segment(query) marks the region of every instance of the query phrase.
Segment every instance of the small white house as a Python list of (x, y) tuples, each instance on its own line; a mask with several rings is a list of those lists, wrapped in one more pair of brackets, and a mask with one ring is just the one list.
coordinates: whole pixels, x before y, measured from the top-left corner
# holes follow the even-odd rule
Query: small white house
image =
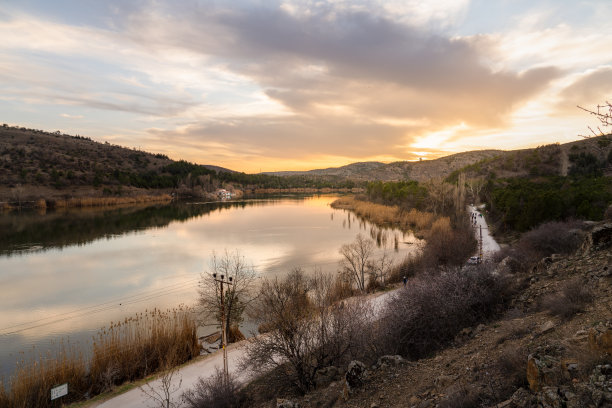
[(217, 196), (221, 199), (231, 199), (232, 195), (233, 194), (229, 191), (225, 189), (220, 189), (218, 190), (217, 191)]

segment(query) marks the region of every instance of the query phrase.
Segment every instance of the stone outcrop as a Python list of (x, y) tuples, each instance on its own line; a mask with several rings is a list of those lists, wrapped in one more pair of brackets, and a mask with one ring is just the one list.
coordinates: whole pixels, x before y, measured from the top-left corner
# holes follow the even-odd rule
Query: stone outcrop
[(345, 400), (354, 392), (354, 390), (362, 386), (367, 376), (367, 370), (365, 364), (359, 361), (355, 360), (350, 362), (350, 363), (345, 374), (345, 385), (343, 393)]
[(590, 348), (595, 351), (602, 352), (612, 355), (612, 328), (609, 321), (605, 324), (601, 324), (597, 326), (590, 329), (588, 333), (588, 343)]

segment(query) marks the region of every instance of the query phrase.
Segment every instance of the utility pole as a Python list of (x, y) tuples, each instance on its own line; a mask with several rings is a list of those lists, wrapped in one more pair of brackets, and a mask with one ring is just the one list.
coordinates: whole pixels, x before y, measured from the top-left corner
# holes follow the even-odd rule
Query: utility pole
[(224, 290), (224, 285), (232, 285), (232, 277), (228, 277), (227, 282), (224, 275), (220, 275), (220, 279), (217, 278), (217, 273), (212, 274), (215, 282), (220, 284), (220, 300), (221, 318), (222, 322), (221, 326), (222, 334), (223, 361), (224, 365), (224, 380), (226, 385), (228, 384), (229, 380), (228, 372), (227, 353), (226, 323), (225, 314), (225, 299), (223, 294)]
[(483, 246), (482, 229), (482, 225), (480, 225), (480, 230), (479, 247), (479, 251), (480, 261), (483, 262)]

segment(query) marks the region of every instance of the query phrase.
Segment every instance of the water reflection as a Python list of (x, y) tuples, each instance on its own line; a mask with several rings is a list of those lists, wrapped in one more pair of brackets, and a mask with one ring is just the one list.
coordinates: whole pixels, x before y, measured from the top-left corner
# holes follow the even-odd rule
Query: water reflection
[[(79, 209), (68, 209), (43, 213), (33, 210), (0, 214), (0, 256), (6, 256), (47, 250), (53, 248), (62, 248), (73, 245), (84, 245), (103, 238), (108, 239), (133, 232), (154, 228), (162, 228), (175, 221), (184, 222), (192, 218), (215, 212), (253, 206), (264, 206), (280, 202), (282, 197), (260, 200), (256, 199), (239, 201), (195, 203), (180, 202), (176, 203), (134, 206), (110, 209), (99, 208)], [(301, 197), (293, 197), (294, 201)]]
[[(0, 222), (0, 376), (12, 370), (19, 352), (34, 346), (44, 349), (51, 340), (69, 336), (72, 341), (88, 341), (97, 330), (112, 321), (116, 321), (154, 307), (164, 309), (183, 304), (191, 305), (196, 302), (199, 274), (206, 271), (211, 252), (238, 249), (254, 266), (258, 274), (265, 277), (282, 276), (295, 267), (301, 267), (308, 271), (318, 268), (328, 272), (336, 272), (340, 246), (354, 240), (357, 233), (368, 231), (371, 225), (328, 207), (334, 196), (315, 197), (286, 197), (263, 200), (214, 203), (182, 203), (173, 205), (41, 214), (29, 213), (2, 215)], [(401, 257), (411, 249), (401, 241), (396, 256)], [(353, 229), (342, 228), (349, 219)], [(403, 241), (414, 239), (409, 236)]]

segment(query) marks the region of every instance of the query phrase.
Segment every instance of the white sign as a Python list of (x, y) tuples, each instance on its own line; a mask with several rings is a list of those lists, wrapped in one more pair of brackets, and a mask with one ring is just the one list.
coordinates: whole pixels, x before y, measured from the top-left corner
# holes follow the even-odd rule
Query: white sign
[(68, 383), (64, 384), (51, 389), (51, 400), (54, 400), (58, 398), (68, 394)]

